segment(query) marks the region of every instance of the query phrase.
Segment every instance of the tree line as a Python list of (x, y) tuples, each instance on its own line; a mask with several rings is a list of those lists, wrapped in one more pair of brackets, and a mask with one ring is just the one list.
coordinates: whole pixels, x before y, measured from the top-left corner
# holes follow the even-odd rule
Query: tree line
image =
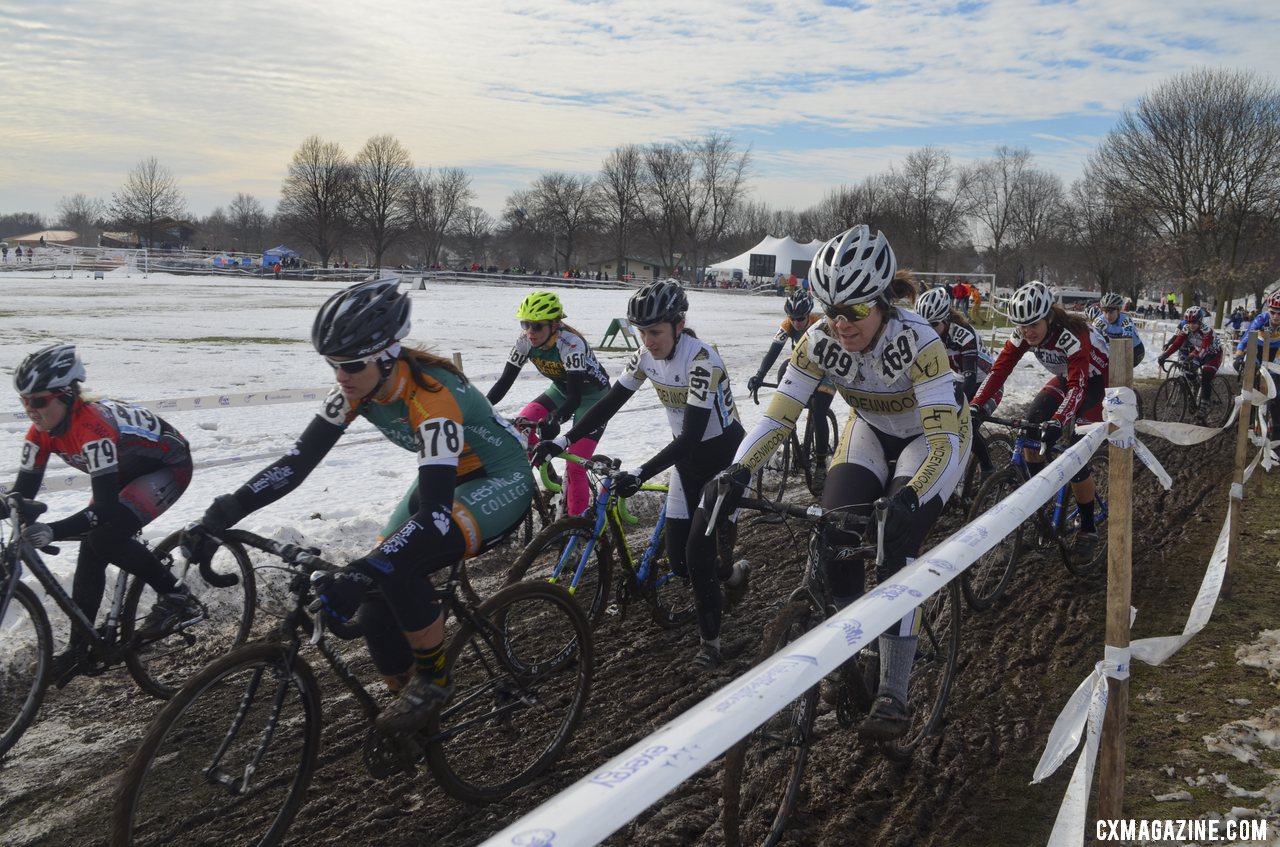
[[(274, 214), (244, 192), (199, 222), (197, 241), (254, 253), (280, 240), (293, 240), (323, 265), (359, 250), (368, 266), (457, 264), (560, 271), (642, 258), (690, 277), (697, 269), (748, 249), (766, 235), (790, 235), (800, 241), (824, 239), (858, 222), (888, 233), (901, 265), (923, 271), (994, 273), (1002, 286), (1037, 277), (1057, 285), (1119, 291), (1135, 301), (1145, 292), (1176, 287), (1188, 301), (1264, 295), (1280, 269), (1280, 93), (1273, 81), (1250, 71), (1202, 69), (1169, 78), (1127, 109), (1089, 157), (1082, 176), (1068, 186), (1024, 148), (1001, 146), (979, 161), (959, 165), (939, 146), (915, 149), (885, 172), (830, 189), (804, 210), (776, 209), (752, 196), (753, 153), (722, 132), (677, 141), (619, 146), (608, 153), (594, 173), (546, 172), (508, 196), (496, 217), (475, 205), (472, 177), (465, 169), (418, 167), (403, 144), (389, 133), (372, 137), (353, 156), (318, 135), (305, 139), (292, 155)], [(131, 230), (155, 245), (155, 222), (183, 216), (185, 201), (174, 175), (152, 157), (139, 163), (108, 202), (75, 195), (58, 204), (58, 224), (81, 234), (87, 244), (95, 227)], [(44, 228), (38, 215), (0, 215), (0, 233)]]

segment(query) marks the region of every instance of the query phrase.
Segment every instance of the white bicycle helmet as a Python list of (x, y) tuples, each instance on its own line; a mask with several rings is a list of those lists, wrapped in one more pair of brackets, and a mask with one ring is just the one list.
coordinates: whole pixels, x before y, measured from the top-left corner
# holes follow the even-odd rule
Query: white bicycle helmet
[(1042, 281), (1031, 281), (1018, 288), (1010, 300), (1009, 315), (1013, 323), (1022, 326), (1031, 324), (1048, 317), (1055, 299), (1048, 287)]
[(895, 254), (883, 233), (877, 232), (873, 237), (868, 225), (857, 225), (827, 241), (816, 253), (810, 275), (812, 295), (826, 306), (844, 306), (870, 302), (882, 297), (892, 281), (897, 269)]
[(914, 311), (931, 324), (945, 321), (949, 316), (951, 308), (951, 299), (945, 287), (939, 286), (922, 293), (916, 301)]
[(1121, 294), (1114, 292), (1109, 292), (1100, 299), (1100, 307), (1102, 310), (1115, 309), (1121, 309), (1124, 304), (1124, 299)]

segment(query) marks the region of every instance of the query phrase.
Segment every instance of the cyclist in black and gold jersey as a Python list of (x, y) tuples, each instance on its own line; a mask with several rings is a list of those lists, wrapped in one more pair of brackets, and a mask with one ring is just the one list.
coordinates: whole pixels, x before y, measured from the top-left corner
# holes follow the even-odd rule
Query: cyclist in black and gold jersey
[[(842, 433), (822, 496), (822, 505), (868, 515), (876, 499), (888, 495), (890, 503), (884, 522), (884, 563), (880, 578), (883, 582), (915, 556), (956, 486), (967, 461), (971, 437), (969, 409), (958, 397), (944, 344), (927, 321), (890, 301), (914, 295), (915, 284), (908, 271), (898, 272), (893, 252), (885, 236), (860, 224), (832, 238), (816, 254), (810, 277), (813, 293), (827, 319), (814, 325), (792, 352), (791, 364), (763, 419), (744, 440), (726, 477), (740, 492), (753, 472), (789, 437), (802, 410), (823, 379), (829, 377), (852, 410)], [(866, 737), (883, 740), (898, 738), (908, 726), (907, 694), (920, 621), (918, 608), (880, 638), (880, 692), (860, 731)], [(839, 559), (826, 563), (833, 595), (842, 607), (856, 599), (864, 587), (861, 559), (849, 564)], [(858, 537), (833, 529), (831, 541), (838, 545), (857, 545)]]
[[(426, 723), (433, 709), (450, 697), (453, 683), (443, 675), (443, 601), (427, 576), (471, 556), (521, 522), (532, 500), (532, 472), (519, 437), (449, 360), (399, 344), (410, 329), (410, 298), (398, 292), (396, 279), (354, 285), (331, 296), (317, 314), (312, 331), (312, 344), (333, 369), (337, 383), (291, 451), (234, 492), (216, 497), (200, 522), (211, 530), (225, 529), (299, 487), (357, 417), (365, 417), (395, 443), (417, 454), (418, 477), (391, 516), (376, 548), (320, 581), (317, 593), (326, 612), (341, 622), (358, 615), (373, 662), (400, 698), (378, 716), (378, 726), (389, 731), (412, 732)], [(365, 594), (376, 585), (382, 596)]]

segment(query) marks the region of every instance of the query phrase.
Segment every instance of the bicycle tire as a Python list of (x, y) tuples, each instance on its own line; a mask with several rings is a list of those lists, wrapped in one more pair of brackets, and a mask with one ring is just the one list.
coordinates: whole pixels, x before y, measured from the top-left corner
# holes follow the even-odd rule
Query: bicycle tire
[[(127, 766), (116, 791), (111, 817), (111, 843), (115, 846), (184, 843), (251, 844), (261, 847), (280, 844), (303, 801), (321, 744), (320, 687), (309, 665), (295, 654), (291, 662), (289, 644), (250, 644), (214, 661), (190, 679), (159, 712)], [(250, 793), (242, 794), (205, 774), (215, 763), (227, 778), (253, 767)], [(282, 698), (280, 710), (269, 737), (264, 723), (276, 697)], [(255, 764), (252, 758), (266, 737), (271, 746)]]
[[(669, 560), (666, 556), (656, 555), (650, 564), (644, 592), (654, 621), (664, 629), (674, 629), (689, 625), (696, 617), (696, 608), (690, 580), (680, 577), (671, 570)], [(662, 544), (666, 543), (664, 532)]]
[(1225, 425), (1232, 411), (1234, 395), (1229, 382), (1226, 377), (1219, 373), (1214, 375), (1211, 385), (1211, 390), (1209, 404), (1205, 418), (1205, 425), (1214, 428), (1220, 428)]
[[(501, 800), (551, 767), (571, 740), (590, 696), (594, 664), (591, 626), (577, 601), (563, 587), (545, 582), (524, 582), (503, 588), (478, 609), (476, 616), (493, 624), (499, 643), (491, 646), (470, 621), (463, 623), (446, 650), (446, 668), (455, 688), (451, 699), (431, 717), (424, 740), (429, 768), (443, 791), (462, 801), (479, 804)], [(533, 754), (530, 760), (513, 764), (512, 757)], [(547, 712), (562, 708), (557, 722)]]
[(0, 760), (14, 746), (38, 714), (48, 685), (52, 654), (52, 634), (47, 614), (39, 599), (27, 585), (19, 582), (14, 586), (14, 593), (0, 626), (0, 632), (4, 632), (4, 647), (0, 654)]
[[(780, 710), (726, 752), (722, 777), (723, 827), (726, 845), (761, 844), (770, 847), (777, 844), (798, 801), (814, 729), (818, 702), (818, 686), (814, 686)], [(784, 605), (766, 631), (758, 656), (763, 661), (816, 626), (820, 618), (809, 603), (797, 601)]]
[(1181, 422), (1186, 414), (1187, 398), (1180, 380), (1176, 378), (1165, 379), (1157, 390), (1153, 402), (1152, 416), (1154, 420), (1170, 422)]
[[(1022, 526), (1018, 526), (998, 544), (978, 558), (961, 575), (960, 582), (967, 604), (976, 611), (983, 611), (992, 607), (1003, 595), (1012, 577), (1022, 550)], [(1024, 483), (1017, 467), (1009, 466), (998, 471), (981, 485), (969, 509), (968, 520), (973, 521), (1014, 492)]]
[(916, 656), (912, 666), (908, 705), (912, 715), (910, 728), (901, 739), (880, 743), (881, 750), (888, 759), (907, 762), (924, 740), (934, 735), (942, 719), (957, 663), (960, 640), (960, 589), (953, 580), (922, 604), (922, 620)]
[(779, 476), (776, 489), (776, 494), (772, 499), (778, 502), (783, 501), (790, 477), (795, 469), (795, 464), (798, 459), (797, 453), (798, 448), (792, 446), (796, 444), (796, 439), (794, 431), (783, 444), (778, 454), (779, 458)]
[(964, 514), (971, 515), (971, 506), (985, 481), (1010, 464), (1015, 445), (1013, 438), (1002, 432), (984, 434), (975, 430), (974, 439), (982, 438), (992, 465), (991, 476), (984, 476), (977, 450), (972, 450), (960, 486), (951, 499), (960, 505)]
[(1067, 486), (1064, 508), (1063, 528), (1059, 538), (1059, 548), (1064, 564), (1069, 572), (1077, 576), (1088, 576), (1099, 570), (1107, 558), (1107, 538), (1106, 511), (1109, 465), (1106, 451), (1100, 451), (1091, 457), (1091, 475), (1095, 488), (1095, 525), (1100, 539), (1093, 557), (1087, 562), (1077, 561), (1072, 552), (1078, 528), (1078, 509), (1071, 487)]
[[(505, 586), (510, 586), (525, 580), (535, 579), (568, 587), (572, 577), (570, 567), (576, 564), (583, 546), (594, 538), (592, 558), (584, 568), (577, 590), (570, 592), (580, 605), (592, 628), (599, 624), (607, 604), (612, 570), (612, 549), (606, 533), (595, 539), (595, 520), (585, 517), (575, 517), (560, 520), (547, 527), (530, 542), (509, 569)], [(559, 562), (572, 543), (571, 559), (561, 566)], [(563, 567), (564, 572), (556, 576), (556, 567)]]
[[(158, 597), (142, 580), (131, 577), (122, 609), (120, 622), (121, 642), (126, 645), (124, 656), (129, 673), (143, 691), (160, 699), (169, 699), (190, 675), (213, 659), (226, 654), (244, 644), (250, 634), (256, 611), (256, 579), (252, 561), (242, 545), (232, 540), (218, 546), (210, 565), (216, 575), (234, 579), (226, 588), (218, 588), (197, 577), (198, 569), (193, 566), (188, 572), (188, 587), (207, 610), (209, 616), (190, 627), (173, 632), (161, 639), (142, 644), (132, 644), (134, 633)], [(153, 551), (161, 562), (178, 548), (181, 532), (175, 532), (163, 539)]]

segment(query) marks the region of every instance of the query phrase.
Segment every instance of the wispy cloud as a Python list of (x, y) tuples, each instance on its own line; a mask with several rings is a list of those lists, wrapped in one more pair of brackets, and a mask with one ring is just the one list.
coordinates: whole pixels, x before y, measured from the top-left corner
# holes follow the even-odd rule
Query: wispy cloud
[(756, 150), (756, 194), (777, 205), (803, 206), (814, 191), (881, 170), (909, 150), (932, 142), (959, 157), (986, 155), (996, 143), (1028, 145), (1045, 165), (1069, 177), (1120, 110), (1171, 74), (1207, 64), (1245, 67), (1280, 76), (1274, 43), (1280, 8), (1237, 0), (1205, 6), (1188, 0), (1050, 2), (890, 0), (872, 2), (685, 0), (476, 0), (464, 4), (260, 2), (222, 0), (194, 13), (152, 0), (0, 0), (0, 78), (9, 83), (0, 99), (0, 131), (5, 141), (0, 177), (3, 210), (52, 210), (58, 197), (78, 191), (107, 196), (137, 160), (153, 154), (178, 174), (196, 212), (202, 213), (246, 190), (273, 204), (289, 158), (303, 138), (315, 132), (355, 152), (371, 134), (390, 132), (406, 144), (421, 165), (471, 167), (485, 207), (496, 213), (507, 193), (545, 169), (592, 171), (615, 146), (726, 132)]

